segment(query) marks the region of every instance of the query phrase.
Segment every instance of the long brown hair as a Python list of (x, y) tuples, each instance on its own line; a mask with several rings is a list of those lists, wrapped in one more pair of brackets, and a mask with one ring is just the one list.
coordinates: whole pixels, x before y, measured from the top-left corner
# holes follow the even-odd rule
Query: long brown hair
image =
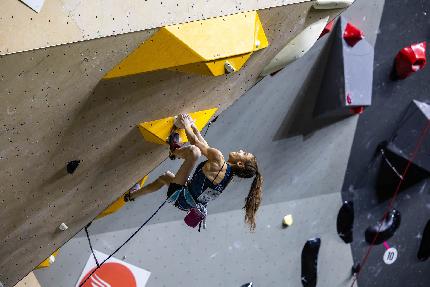
[(251, 231), (255, 230), (256, 224), (256, 214), (261, 202), (262, 196), (262, 186), (264, 180), (258, 169), (256, 157), (254, 157), (251, 159), (243, 162), (244, 164), (243, 166), (233, 165), (233, 173), (237, 176), (243, 178), (249, 178), (254, 177), (249, 193), (245, 200), (245, 207), (244, 205), (245, 213), (245, 221), (249, 226)]

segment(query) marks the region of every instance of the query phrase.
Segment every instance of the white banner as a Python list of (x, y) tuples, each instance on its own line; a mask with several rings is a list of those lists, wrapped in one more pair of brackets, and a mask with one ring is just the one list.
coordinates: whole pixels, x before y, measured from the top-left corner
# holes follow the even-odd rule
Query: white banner
[[(143, 269), (122, 261), (115, 258), (110, 258), (107, 262), (102, 265), (81, 287), (144, 287), (149, 279), (150, 273), (149, 271)], [(97, 266), (92, 253), (90, 256), (78, 281), (75, 287), (79, 287), (88, 276)], [(99, 251), (93, 250), (99, 263), (106, 259), (109, 256)]]

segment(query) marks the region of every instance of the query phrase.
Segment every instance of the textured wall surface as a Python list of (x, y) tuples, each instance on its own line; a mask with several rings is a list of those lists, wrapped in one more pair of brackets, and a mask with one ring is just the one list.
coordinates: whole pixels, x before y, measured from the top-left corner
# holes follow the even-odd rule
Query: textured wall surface
[(253, 0), (241, 1), (209, 0), (203, 1), (187, 0), (183, 1), (171, 0), (158, 1), (150, 0), (123, 0), (119, 1), (111, 0), (94, 0), (90, 1), (70, 0), (46, 0), (40, 13), (36, 13), (18, 0), (2, 0), (0, 6), (0, 55), (7, 54), (80, 41), (144, 30), (175, 24), (221, 16), (247, 11), (276, 7), (301, 2), (307, 2), (311, 0)]
[[(127, 54), (152, 34), (152, 30), (144, 31), (4, 56), (0, 57), (0, 95), (3, 111), (0, 115), (1, 128), (0, 133), (0, 181), (0, 230), (0, 280), (8, 286), (16, 282), (77, 232), (135, 182), (156, 167), (167, 155), (167, 148), (144, 142), (136, 127), (139, 122), (157, 119), (181, 113), (216, 107), (224, 109), (255, 84), (263, 67), (276, 53), (285, 44), (308, 24), (318, 18), (336, 14), (341, 11), (312, 11), (310, 2), (262, 10), (260, 16), (271, 46), (256, 53), (238, 73), (215, 78), (164, 71), (107, 81), (100, 81), (101, 77)], [(65, 172), (66, 162), (77, 159), (83, 161), (77, 171), (71, 176)], [(60, 233), (57, 228), (61, 222), (66, 222), (70, 229)]]
[[(359, 120), (343, 188), (343, 199), (353, 200), (357, 217), (355, 229), (356, 240), (352, 245), (354, 259), (357, 263), (364, 258), (369, 246), (364, 240), (364, 233), (367, 227), (381, 218), (388, 205), (388, 201), (378, 201), (375, 183), (382, 158), (376, 154), (378, 144), (390, 138), (397, 128), (406, 110), (413, 99), (426, 102), (430, 102), (430, 87), (428, 83), (430, 76), (430, 70), (428, 65), (422, 70), (403, 80), (395, 81), (390, 77), (393, 67), (394, 59), (399, 50), (406, 46), (419, 42), (429, 40), (430, 14), (430, 2), (421, 0), (407, 1), (394, 0), (385, 2), (378, 31), (378, 35), (375, 47), (375, 54), (373, 88), (373, 105), (362, 114)], [(383, 245), (375, 246), (369, 256), (358, 281), (361, 286), (379, 287), (430, 286), (430, 261), (420, 262), (417, 258), (417, 254), (425, 224), (430, 219), (430, 182), (424, 180), (400, 193), (393, 207), (399, 210), (402, 217), (400, 226), (393, 237), (387, 243), (398, 250), (398, 260), (390, 265), (384, 264), (383, 257), (385, 250)], [(415, 146), (418, 139), (418, 135), (424, 127), (416, 127), (417, 136), (410, 138), (411, 145)], [(403, 168), (397, 166), (398, 171), (403, 174)], [(376, 1), (380, 7), (383, 1)], [(427, 48), (427, 60), (429, 55)]]
[(15, 287), (41, 287), (41, 286), (39, 282), (34, 274), (34, 272), (32, 272), (30, 273), (15, 285)]
[[(352, 261), (350, 246), (343, 243), (337, 235), (335, 226), (337, 211), (341, 204), (340, 190), (356, 125), (357, 116), (323, 126), (311, 122), (316, 129), (303, 135), (290, 135), (291, 125), (297, 112), (301, 121), (310, 121), (313, 105), (320, 80), (319, 67), (324, 59), (322, 52), (326, 38), (320, 40), (310, 52), (273, 77), (269, 76), (263, 79), (223, 113), (208, 131), (206, 138), (211, 145), (221, 149), (224, 153), (241, 148), (255, 153), (259, 161), (259, 167), (265, 178), (263, 205), (258, 215), (256, 233), (250, 233), (244, 224), (242, 207), (251, 182), (247, 180), (235, 180), (220, 198), (209, 205), (208, 229), (200, 233), (185, 226), (182, 220), (185, 214), (170, 205), (163, 208), (157, 216), (127, 245), (115, 257), (121, 259), (126, 256), (125, 261), (153, 272), (147, 286), (239, 286), (252, 280), (255, 286), (300, 286), (300, 254), (306, 239), (320, 235), (322, 242), (319, 260), (318, 286), (348, 286)], [(118, 212), (95, 222), (90, 227), (94, 248), (105, 253), (110, 253), (147, 219), (165, 198), (166, 187), (159, 192), (141, 197)], [(43, 286), (73, 287), (90, 254), (86, 237), (82, 232), (63, 246), (55, 264), (48, 269), (37, 271), (36, 275)], [(152, 180), (166, 170), (176, 171), (180, 162), (168, 160), (151, 172), (148, 181)], [(294, 216), (294, 225), (286, 230), (281, 227), (282, 217), (289, 213)], [(304, 101), (305, 106), (298, 105)]]

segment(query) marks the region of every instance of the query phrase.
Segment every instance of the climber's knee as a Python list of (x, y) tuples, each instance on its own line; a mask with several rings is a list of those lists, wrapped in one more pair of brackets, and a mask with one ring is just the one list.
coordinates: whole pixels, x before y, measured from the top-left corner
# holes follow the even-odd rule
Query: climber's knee
[(168, 171), (167, 170), (164, 174), (159, 177), (159, 180), (165, 185), (167, 185), (171, 183), (175, 177), (175, 176), (172, 172)]

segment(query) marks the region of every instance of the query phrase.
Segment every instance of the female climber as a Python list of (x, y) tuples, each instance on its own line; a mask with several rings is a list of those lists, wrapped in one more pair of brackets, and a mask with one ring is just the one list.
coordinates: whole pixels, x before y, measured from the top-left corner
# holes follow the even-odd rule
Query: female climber
[[(189, 225), (195, 227), (197, 224), (187, 222), (187, 218), (194, 222), (193, 217), (198, 217), (197, 223), (203, 222), (206, 215), (206, 207), (209, 201), (216, 199), (224, 190), (230, 182), (234, 175), (243, 178), (254, 178), (248, 195), (245, 200), (245, 222), (250, 225), (250, 230), (254, 230), (256, 226), (256, 213), (261, 203), (263, 178), (258, 169), (256, 157), (252, 154), (243, 151), (233, 152), (230, 153), (227, 162), (223, 157), (222, 153), (218, 150), (209, 146), (198, 130), (190, 116), (185, 114), (180, 114), (177, 120), (177, 126), (184, 129), (190, 145), (186, 146), (182, 146), (178, 143), (179, 139), (179, 135), (175, 132), (170, 136), (169, 141), (172, 156), (184, 159), (183, 163), (175, 175), (168, 171), (153, 182), (138, 190), (133, 190), (125, 196), (126, 201), (133, 200), (142, 195), (154, 192), (160, 189), (165, 185), (169, 185), (167, 195), (169, 201), (173, 202), (175, 206), (182, 210), (189, 212), (184, 221)], [(195, 166), (197, 161), (202, 154), (208, 159), (199, 164), (191, 178), (189, 178)]]

